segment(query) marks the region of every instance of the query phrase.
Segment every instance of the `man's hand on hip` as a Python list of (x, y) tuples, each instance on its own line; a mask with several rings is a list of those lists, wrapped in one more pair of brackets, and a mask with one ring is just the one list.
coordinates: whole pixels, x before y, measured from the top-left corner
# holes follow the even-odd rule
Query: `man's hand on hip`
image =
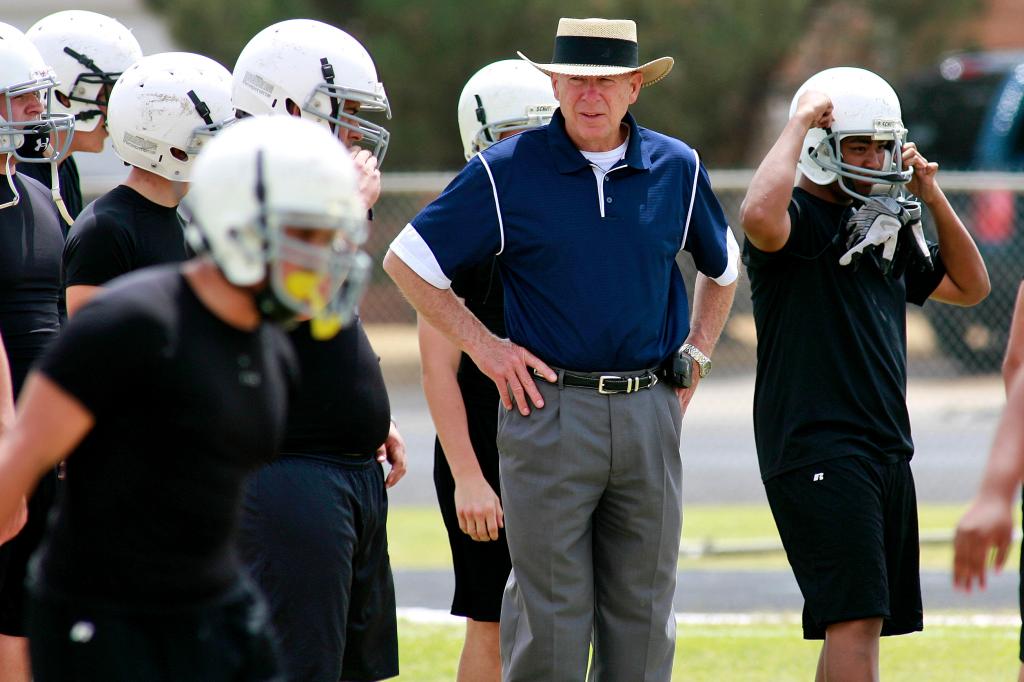
[(536, 408), (543, 408), (544, 402), (531, 376), (530, 368), (535, 369), (548, 380), (553, 382), (557, 380), (557, 374), (542, 361), (524, 348), (515, 344), (508, 340), (494, 337), (483, 346), (469, 353), (478, 368), (496, 384), (504, 407), (508, 410), (513, 409), (513, 400), (522, 415), (527, 416), (531, 412), (526, 397)]
[(676, 393), (680, 407), (681, 415), (684, 416), (687, 408), (693, 396), (698, 385), (699, 385), (700, 377), (698, 372), (694, 372), (692, 385), (686, 388), (678, 387), (674, 389)]

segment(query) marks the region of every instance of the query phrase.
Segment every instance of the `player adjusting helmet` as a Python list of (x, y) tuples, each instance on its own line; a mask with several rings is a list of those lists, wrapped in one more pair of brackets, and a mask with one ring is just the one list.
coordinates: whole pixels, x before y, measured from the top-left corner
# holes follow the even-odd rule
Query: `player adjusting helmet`
[(496, 62), (484, 67), (472, 76), (463, 88), (458, 105), (458, 121), (466, 160), (499, 140), (502, 133), (519, 131), (548, 124), (558, 104), (553, 95), (550, 78), (522, 60), (511, 59)]
[[(51, 92), (56, 83), (52, 70), (47, 67), (38, 51), (19, 29), (5, 23), (0, 23), (0, 154), (6, 155), (6, 176), (14, 198), (0, 208), (16, 205), (21, 198), (12, 179), (13, 175), (11, 166), (13, 161), (56, 163), (66, 156), (74, 130), (74, 121), (71, 115), (50, 113)], [(42, 114), (28, 120), (15, 121), (14, 100), (25, 96), (40, 98), (45, 108)], [(61, 132), (63, 143), (52, 150), (51, 156), (46, 157), (24, 147), (27, 142), (45, 147), (56, 132)]]
[[(354, 38), (343, 30), (322, 22), (306, 19), (295, 19), (280, 22), (265, 28), (250, 40), (239, 56), (234, 68), (233, 99), (236, 110), (250, 115), (289, 114), (289, 108), (301, 112), (301, 116), (322, 124), (336, 134), (340, 126), (363, 137), (356, 143), (371, 150), (380, 164), (386, 153), (390, 134), (385, 128), (362, 117), (364, 112), (383, 112), (390, 120), (391, 110), (383, 85), (379, 80), (373, 61), (366, 49)], [(345, 114), (346, 101), (359, 104), (359, 115)]]
[[(901, 152), (907, 132), (902, 123), (900, 104), (896, 93), (886, 81), (874, 73), (863, 69), (850, 67), (838, 67), (825, 70), (814, 75), (799, 88), (791, 102), (790, 117), (795, 113), (798, 100), (805, 91), (816, 90), (828, 95), (832, 101), (834, 122), (830, 129), (813, 128), (806, 134), (798, 165), (800, 172), (817, 185), (827, 185), (839, 179), (840, 187), (850, 195), (863, 199), (843, 179), (886, 185), (892, 188), (910, 182), (912, 169), (903, 170)], [(842, 162), (840, 150), (840, 140), (850, 136), (867, 136), (874, 140), (892, 141), (881, 170), (867, 169)]]
[(233, 110), (230, 99), (231, 75), (224, 67), (207, 57), (192, 53), (172, 52), (144, 57), (127, 69), (117, 81), (111, 93), (108, 106), (107, 125), (114, 150), (124, 162), (174, 181), (188, 181), (195, 158), (210, 138), (233, 120)]
[[(359, 248), (367, 238), (366, 209), (358, 190), (357, 173), (345, 147), (323, 127), (294, 117), (246, 117), (212, 140), (196, 163), (192, 187), (184, 202), (193, 219), (187, 234), (196, 251), (210, 254), (228, 281), (242, 287), (268, 282), (256, 299), (262, 315), (271, 319), (288, 320), (298, 315), (313, 317), (312, 332), (322, 339), (333, 335), (355, 308), (362, 286), (343, 287), (353, 277), (364, 282), (372, 261)], [(329, 230), (333, 235), (329, 245), (317, 246), (290, 235), (288, 229)]]
[[(143, 56), (140, 45), (129, 29), (114, 19), (94, 12), (78, 10), (67, 10), (54, 13), (39, 20), (26, 32), (26, 36), (39, 50), (45, 62), (53, 69), (60, 84), (56, 90), (59, 94), (53, 105), (54, 111), (74, 115), (77, 131), (86, 132), (94, 130), (101, 120), (100, 106), (106, 104), (104, 89), (112, 87), (120, 74)], [(60, 97), (67, 97), (68, 105), (61, 104)]]

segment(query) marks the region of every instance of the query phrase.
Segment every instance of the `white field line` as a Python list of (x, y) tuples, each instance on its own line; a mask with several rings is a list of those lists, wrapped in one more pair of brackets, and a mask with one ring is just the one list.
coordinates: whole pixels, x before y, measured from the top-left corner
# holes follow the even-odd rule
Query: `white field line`
[[(723, 625), (732, 626), (784, 625), (799, 625), (801, 621), (800, 613), (775, 613), (753, 612), (751, 613), (676, 613), (676, 624), (683, 626)], [(963, 627), (996, 628), (1021, 627), (1021, 618), (1015, 614), (943, 614), (925, 615), (926, 631), (929, 626), (938, 627)], [(399, 619), (418, 624), (461, 626), (466, 622), (463, 618), (452, 616), (447, 610), (409, 607), (396, 609)]]

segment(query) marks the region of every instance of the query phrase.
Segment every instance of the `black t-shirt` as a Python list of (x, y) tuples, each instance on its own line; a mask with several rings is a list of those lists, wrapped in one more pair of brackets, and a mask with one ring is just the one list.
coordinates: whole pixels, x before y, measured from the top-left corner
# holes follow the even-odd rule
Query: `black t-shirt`
[(184, 234), (184, 223), (175, 208), (161, 206), (147, 199), (131, 188), (120, 185), (87, 206), (76, 220), (71, 228), (64, 251), (63, 260), (66, 287), (81, 285), (100, 286), (120, 275), (148, 266), (184, 261), (193, 255), (186, 242)]
[[(506, 330), (504, 318), (504, 293), (495, 258), (474, 267), (458, 272), (452, 282), (452, 289), (455, 294), (463, 299), (467, 307), (485, 326), (489, 331), (502, 338), (506, 338)], [(494, 382), (481, 372), (469, 356), (463, 352), (461, 356), (458, 372), (458, 381), (465, 399), (470, 399), (494, 405), (495, 411), (499, 395)]]
[[(61, 288), (61, 268), (60, 263), (63, 240), (59, 217), (48, 190), (30, 178), (22, 176), (20, 169), (13, 177), (20, 196), (18, 205), (0, 209), (0, 330), (11, 366), (17, 392), (28, 367), (59, 333), (58, 299)], [(0, 174), (0, 204), (12, 200), (13, 196), (6, 177)]]
[(742, 258), (748, 270), (758, 342), (753, 426), (763, 480), (799, 467), (840, 456), (858, 455), (889, 462), (912, 457), (913, 447), (906, 403), (906, 302), (922, 306), (946, 272), (935, 248), (935, 270), (927, 273), (907, 272), (900, 280), (884, 275), (869, 255), (862, 259), (859, 269), (837, 263), (844, 251), (837, 236), (854, 208), (824, 201), (796, 187), (789, 208), (792, 229), (788, 242), (778, 253), (763, 253), (746, 240)]
[(372, 348), (359, 319), (329, 340), (321, 341), (312, 339), (308, 322), (301, 323), (289, 334), (299, 362), (302, 381), (290, 407), (285, 440), (281, 449), (282, 454), (307, 455), (332, 458), (357, 456), (372, 457), (388, 435), (390, 424), (390, 405), (378, 357)]
[(188, 608), (217, 598), (236, 587), (242, 573), (234, 548), (243, 480), (250, 471), (273, 458), (284, 432), (288, 397), (295, 384), (297, 368), (291, 347), (281, 329), (265, 323), (251, 333), (230, 326), (205, 308), (177, 268), (169, 266), (132, 273), (84, 306), (40, 362), (39, 370), (88, 408), (96, 424), (67, 459), (68, 477), (48, 536), (33, 562), (31, 584), (36, 593), (135, 610)]
[[(82, 211), (83, 205), (79, 175), (76, 162), (73, 156), (69, 156), (58, 165), (58, 176), (60, 187), (60, 194), (71, 218), (76, 219)], [(33, 163), (23, 162), (18, 165), (18, 172), (32, 177), (49, 189), (52, 181), (51, 174), (51, 165), (47, 163)], [(69, 226), (61, 220), (61, 225), (66, 237)]]

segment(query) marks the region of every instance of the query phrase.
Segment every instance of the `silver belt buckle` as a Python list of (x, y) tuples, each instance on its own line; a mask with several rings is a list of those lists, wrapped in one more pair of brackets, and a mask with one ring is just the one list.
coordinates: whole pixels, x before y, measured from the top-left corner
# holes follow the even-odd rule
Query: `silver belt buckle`
[(605, 380), (621, 380), (622, 377), (614, 375), (600, 375), (597, 389), (599, 394), (608, 395), (620, 393), (622, 391), (616, 390), (608, 390), (604, 388), (604, 384)]

